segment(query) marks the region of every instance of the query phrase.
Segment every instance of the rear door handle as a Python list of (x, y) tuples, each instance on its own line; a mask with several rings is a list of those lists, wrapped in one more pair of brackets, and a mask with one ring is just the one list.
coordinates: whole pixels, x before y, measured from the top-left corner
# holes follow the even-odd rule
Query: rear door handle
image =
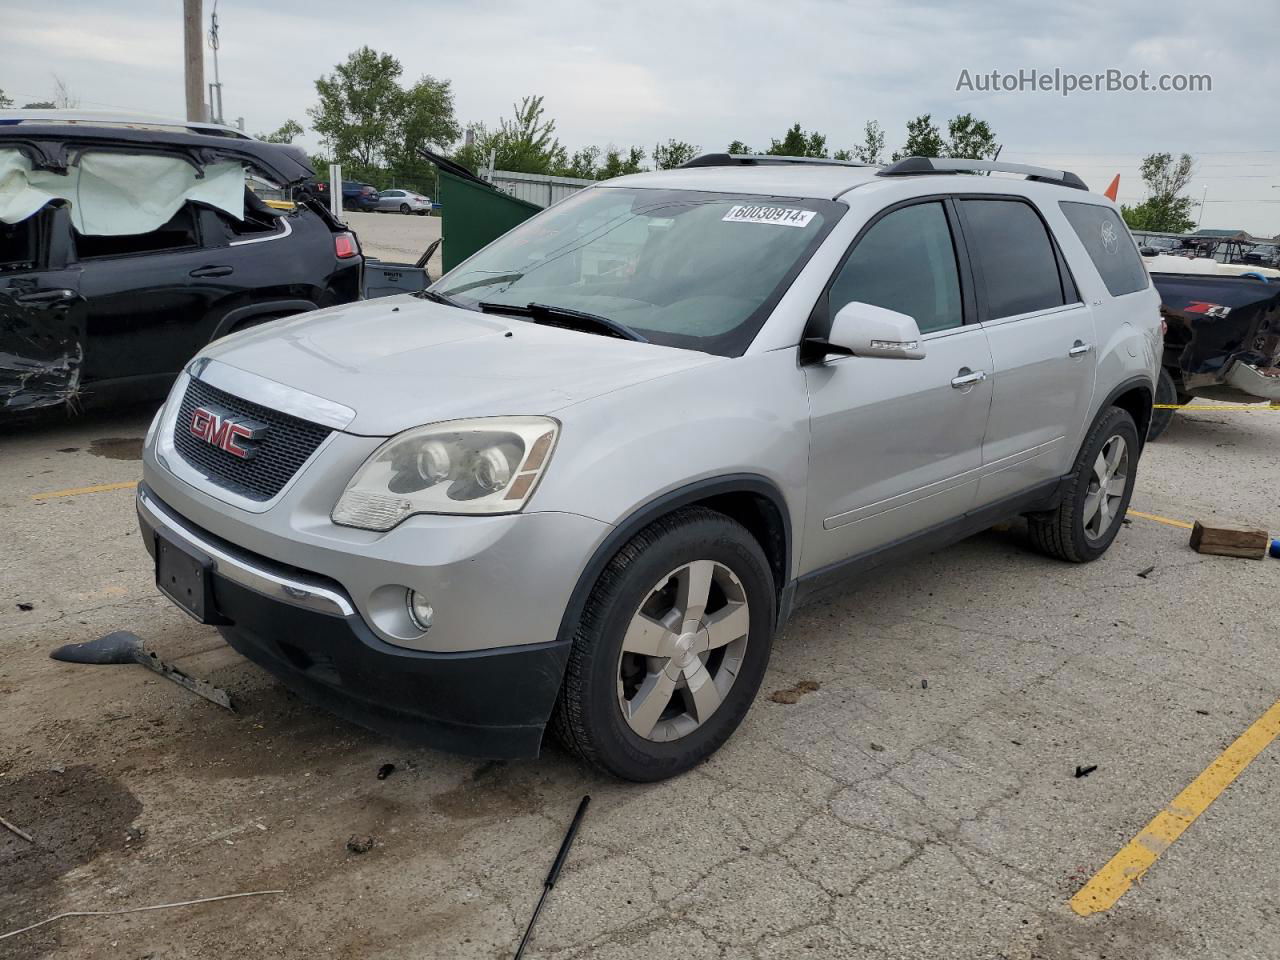
[(951, 386), (957, 389), (961, 389), (986, 380), (988, 376), (985, 371), (971, 371), (967, 368), (961, 368), (959, 375), (951, 380)]
[(197, 268), (190, 271), (189, 276), (195, 278), (214, 278), (227, 276), (233, 273), (234, 267), (227, 265), (214, 265)]
[(77, 296), (76, 291), (69, 289), (56, 289), (54, 290), (45, 290), (19, 295), (14, 298), (17, 303), (30, 306), (50, 305), (73, 299)]
[(1069, 350), (1068, 353), (1069, 357), (1077, 357), (1088, 353), (1093, 350), (1093, 345), (1077, 340)]

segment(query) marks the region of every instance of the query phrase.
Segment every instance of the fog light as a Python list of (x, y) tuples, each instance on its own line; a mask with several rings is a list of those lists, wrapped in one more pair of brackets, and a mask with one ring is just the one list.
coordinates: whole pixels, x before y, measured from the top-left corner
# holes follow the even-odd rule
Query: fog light
[(410, 619), (419, 630), (428, 631), (432, 625), (434, 612), (432, 606), (424, 596), (409, 588), (406, 593), (406, 605)]

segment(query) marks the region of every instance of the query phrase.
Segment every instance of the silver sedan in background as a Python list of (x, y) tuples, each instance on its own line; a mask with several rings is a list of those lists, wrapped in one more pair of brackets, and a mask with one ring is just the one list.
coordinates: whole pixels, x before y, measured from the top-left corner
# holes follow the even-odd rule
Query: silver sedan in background
[(399, 212), (403, 214), (415, 213), (421, 215), (428, 215), (433, 206), (430, 198), (409, 190), (399, 189), (391, 189), (379, 192), (376, 197), (374, 210), (378, 212)]

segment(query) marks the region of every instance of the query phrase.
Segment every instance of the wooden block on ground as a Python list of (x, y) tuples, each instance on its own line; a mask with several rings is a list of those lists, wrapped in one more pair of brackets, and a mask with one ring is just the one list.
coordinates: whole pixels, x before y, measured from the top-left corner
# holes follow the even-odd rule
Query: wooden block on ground
[(1266, 555), (1270, 541), (1268, 531), (1229, 524), (1216, 521), (1212, 527), (1196, 520), (1190, 538), (1190, 546), (1199, 553), (1255, 559), (1263, 559)]

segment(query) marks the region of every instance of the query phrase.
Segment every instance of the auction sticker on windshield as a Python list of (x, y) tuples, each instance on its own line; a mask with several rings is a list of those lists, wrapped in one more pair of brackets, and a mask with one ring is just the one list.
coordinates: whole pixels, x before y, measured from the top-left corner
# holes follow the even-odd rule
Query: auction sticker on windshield
[(722, 219), (726, 222), (758, 223), (799, 227), (805, 227), (816, 214), (815, 211), (759, 205), (734, 205)]

